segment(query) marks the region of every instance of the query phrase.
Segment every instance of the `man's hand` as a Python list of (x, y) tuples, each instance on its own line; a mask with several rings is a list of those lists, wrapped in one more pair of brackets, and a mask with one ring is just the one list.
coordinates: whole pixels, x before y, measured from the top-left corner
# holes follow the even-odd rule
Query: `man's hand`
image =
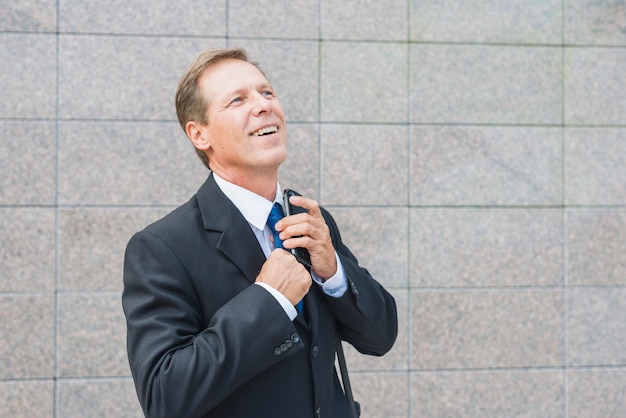
[(312, 283), (311, 277), (308, 271), (296, 259), (292, 254), (281, 249), (275, 249), (270, 255), (263, 265), (259, 274), (256, 279), (256, 282), (266, 283), (274, 288), (284, 295), (294, 306), (306, 295)]
[(290, 249), (300, 247), (306, 248), (310, 254), (312, 267), (313, 272), (320, 278), (325, 281), (335, 275), (337, 268), (336, 258), (330, 235), (329, 229), (322, 215), (320, 207), (316, 201), (300, 196), (290, 196), (290, 202), (294, 205), (307, 209), (308, 213), (301, 213), (289, 216), (282, 219), (276, 224), (276, 229), (280, 232), (280, 236), (283, 241), (283, 248)]

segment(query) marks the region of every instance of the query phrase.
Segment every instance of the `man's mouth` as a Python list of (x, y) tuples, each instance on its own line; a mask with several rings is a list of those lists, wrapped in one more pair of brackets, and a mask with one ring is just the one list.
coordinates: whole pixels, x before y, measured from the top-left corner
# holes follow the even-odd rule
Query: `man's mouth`
[(260, 129), (256, 131), (251, 134), (253, 136), (262, 136), (272, 134), (277, 132), (279, 127), (275, 126), (269, 126)]

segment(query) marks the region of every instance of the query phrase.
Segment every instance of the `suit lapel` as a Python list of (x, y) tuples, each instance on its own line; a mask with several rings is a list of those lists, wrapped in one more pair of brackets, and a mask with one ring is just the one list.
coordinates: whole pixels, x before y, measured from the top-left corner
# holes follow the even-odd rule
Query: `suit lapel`
[(254, 282), (266, 257), (248, 223), (231, 201), (220, 190), (211, 174), (197, 193), (198, 203), (202, 216), (204, 226), (207, 231), (221, 232), (221, 236), (217, 245), (218, 249), (236, 265), (250, 282)]

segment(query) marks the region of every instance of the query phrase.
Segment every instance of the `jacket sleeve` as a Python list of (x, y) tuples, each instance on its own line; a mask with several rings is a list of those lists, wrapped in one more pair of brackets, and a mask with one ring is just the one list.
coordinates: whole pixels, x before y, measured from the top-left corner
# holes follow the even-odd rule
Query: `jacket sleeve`
[[(147, 417), (201, 417), (248, 380), (304, 347), (293, 324), (273, 297), (261, 286), (247, 285), (212, 314), (208, 325), (203, 318), (203, 309), (185, 267), (171, 248), (157, 236), (147, 231), (136, 233), (128, 244), (125, 257), (122, 303), (127, 322), (127, 345), (129, 361), (141, 405)], [(276, 353), (281, 346), (282, 352)]]
[(353, 345), (360, 353), (381, 356), (391, 349), (396, 339), (398, 330), (397, 317), (397, 309), (394, 297), (379, 283), (374, 279), (366, 269), (360, 266), (357, 259), (343, 243), (337, 226), (333, 218), (327, 211), (323, 210), (324, 217), (329, 228), (333, 244), (343, 265), (348, 283), (348, 291), (340, 298), (326, 297), (326, 301), (334, 316), (341, 338)]

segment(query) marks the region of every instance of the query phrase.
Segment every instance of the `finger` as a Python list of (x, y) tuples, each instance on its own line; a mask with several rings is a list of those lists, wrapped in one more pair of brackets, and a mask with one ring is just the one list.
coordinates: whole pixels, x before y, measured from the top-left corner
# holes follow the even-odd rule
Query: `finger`
[(303, 196), (291, 196), (289, 200), (291, 204), (302, 207), (307, 210), (310, 214), (314, 216), (321, 213), (318, 202), (312, 199), (307, 198)]
[(315, 222), (314, 224), (308, 223), (299, 223), (285, 228), (281, 233), (281, 238), (283, 241), (283, 247), (289, 249), (299, 247), (303, 247), (313, 251), (316, 246), (330, 244), (331, 240), (327, 225), (325, 223)]
[(283, 243), (284, 248), (288, 249), (299, 248), (305, 248), (311, 252), (311, 251), (315, 252), (315, 248), (317, 244), (315, 240), (307, 236), (300, 235), (295, 237), (287, 239)]
[(278, 222), (275, 225), (276, 230), (280, 232), (281, 239), (284, 240), (294, 236), (315, 234), (315, 231), (325, 227), (325, 223), (324, 219), (321, 215), (317, 216), (313, 216), (309, 213), (298, 213), (300, 214), (291, 215), (283, 218)]

